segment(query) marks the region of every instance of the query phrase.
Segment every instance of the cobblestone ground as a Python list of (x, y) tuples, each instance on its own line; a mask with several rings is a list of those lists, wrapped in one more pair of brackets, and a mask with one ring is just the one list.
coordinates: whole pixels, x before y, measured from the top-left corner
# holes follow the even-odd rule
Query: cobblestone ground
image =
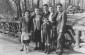
[[(34, 43), (30, 43), (30, 47), (31, 51), (30, 53), (20, 52), (21, 46), (20, 48), (20, 43), (17, 42), (16, 39), (8, 38), (7, 35), (4, 35), (0, 34), (0, 55), (48, 55), (46, 54), (41, 51), (35, 51), (33, 50), (35, 46), (35, 44)], [(85, 55), (85, 54), (77, 53), (72, 51), (66, 50), (65, 49), (65, 53), (62, 55)], [(48, 54), (51, 55), (58, 55), (54, 52), (50, 53), (52, 54)]]

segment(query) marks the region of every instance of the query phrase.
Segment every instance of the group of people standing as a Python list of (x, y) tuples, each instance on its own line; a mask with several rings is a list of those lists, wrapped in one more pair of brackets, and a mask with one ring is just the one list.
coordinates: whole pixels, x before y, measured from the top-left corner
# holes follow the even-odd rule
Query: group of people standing
[[(56, 9), (57, 7), (57, 12), (54, 12), (54, 8), (52, 6), (48, 6), (47, 4), (43, 5), (43, 12), (40, 12), (39, 8), (35, 8), (34, 13), (35, 14), (31, 16), (30, 13), (30, 11), (26, 11), (24, 17), (21, 18), (22, 27), (22, 31), (21, 38), (22, 47), (21, 51), (23, 51), (25, 45), (25, 48), (26, 52), (29, 52), (29, 47), (27, 46), (29, 46), (31, 34), (34, 36), (34, 41), (36, 45), (37, 46), (33, 49), (36, 50), (40, 49), (44, 51), (46, 51), (44, 52), (49, 54), (50, 52), (50, 48), (51, 46), (54, 47), (54, 43), (56, 40), (56, 46), (57, 44), (56, 48), (56, 52), (58, 52), (58, 55), (62, 55), (63, 51), (63, 46), (65, 41), (63, 40), (65, 39), (64, 34), (67, 29), (66, 30), (67, 15), (65, 11), (63, 11), (62, 6), (62, 4), (57, 4)], [(33, 31), (33, 35), (32, 33)]]

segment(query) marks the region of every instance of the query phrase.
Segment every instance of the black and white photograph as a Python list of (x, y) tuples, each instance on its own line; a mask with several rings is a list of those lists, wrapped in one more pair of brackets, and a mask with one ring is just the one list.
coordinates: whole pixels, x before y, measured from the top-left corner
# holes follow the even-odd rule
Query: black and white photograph
[(0, 0), (0, 55), (85, 55), (85, 0)]

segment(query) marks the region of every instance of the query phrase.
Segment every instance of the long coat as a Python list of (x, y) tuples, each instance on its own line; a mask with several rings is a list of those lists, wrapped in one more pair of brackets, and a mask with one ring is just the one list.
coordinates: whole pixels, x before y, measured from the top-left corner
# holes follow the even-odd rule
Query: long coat
[(36, 15), (38, 16), (34, 15), (33, 18), (33, 26), (34, 34), (34, 38), (35, 42), (40, 42), (41, 40), (41, 29), (42, 19), (41, 15)]
[[(64, 11), (60, 13), (57, 12), (57, 14), (56, 12), (53, 18), (56, 22), (57, 30), (58, 37), (57, 38), (57, 49), (60, 53), (61, 52), (63, 51), (64, 41), (65, 39), (64, 34), (66, 31), (66, 25), (67, 19), (67, 15), (65, 11)], [(62, 32), (58, 32), (61, 30), (62, 30)]]
[(41, 42), (45, 44), (45, 45), (50, 44), (50, 38), (51, 32), (50, 34), (52, 26), (50, 22), (46, 23), (43, 23), (41, 27), (41, 31), (42, 29), (41, 34)]
[(56, 23), (57, 28), (57, 32), (59, 32), (60, 28), (64, 33), (66, 29), (67, 16), (66, 12), (64, 11), (63, 11), (60, 16), (59, 18), (58, 15), (59, 13), (57, 11), (53, 17), (53, 19)]
[(33, 22), (34, 32), (37, 28), (37, 30), (41, 30), (42, 18), (40, 14), (37, 18), (35, 14), (33, 18)]

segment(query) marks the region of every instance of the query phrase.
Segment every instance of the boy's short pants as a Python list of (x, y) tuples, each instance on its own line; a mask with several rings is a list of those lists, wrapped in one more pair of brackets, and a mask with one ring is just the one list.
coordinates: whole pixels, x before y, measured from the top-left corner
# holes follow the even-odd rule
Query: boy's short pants
[(26, 44), (30, 43), (30, 40), (23, 40), (23, 43)]

